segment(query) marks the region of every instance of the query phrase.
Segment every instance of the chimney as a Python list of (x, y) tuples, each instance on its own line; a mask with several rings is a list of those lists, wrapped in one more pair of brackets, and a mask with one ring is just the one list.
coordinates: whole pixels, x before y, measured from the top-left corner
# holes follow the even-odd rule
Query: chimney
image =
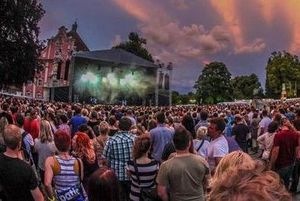
[(78, 27), (77, 22), (76, 20), (72, 26), (71, 32), (72, 30), (72, 32), (76, 32), (77, 30), (77, 25)]

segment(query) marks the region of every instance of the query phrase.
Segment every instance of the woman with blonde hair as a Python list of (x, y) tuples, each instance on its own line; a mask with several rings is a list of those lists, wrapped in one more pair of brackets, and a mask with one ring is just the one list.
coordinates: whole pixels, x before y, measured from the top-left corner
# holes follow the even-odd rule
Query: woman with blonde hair
[(38, 155), (38, 166), (40, 174), (41, 180), (42, 181), (44, 181), (45, 163), (45, 161), (49, 156), (53, 156), (55, 154), (56, 150), (56, 148), (53, 140), (54, 140), (53, 134), (52, 132), (50, 123), (46, 120), (42, 120), (40, 124), (40, 130), (38, 138), (35, 139), (35, 143), (34, 148)]
[(0, 153), (5, 152), (5, 148), (3, 136), (4, 130), (6, 126), (7, 124), (8, 126), (8, 121), (6, 117), (1, 117), (0, 120)]
[(87, 191), (87, 186), (89, 178), (90, 175), (99, 168), (96, 156), (92, 142), (87, 134), (82, 132), (77, 132), (74, 137), (73, 140), (73, 155), (81, 159), (83, 164), (84, 174), (83, 185)]
[(106, 165), (105, 159), (103, 156), (103, 151), (106, 143), (109, 138), (110, 126), (106, 121), (101, 121), (98, 127), (99, 130), (98, 135), (99, 136), (95, 136), (97, 137), (93, 139), (93, 144), (98, 162), (99, 167)]
[(242, 151), (235, 151), (233, 152), (232, 152), (222, 158), (216, 168), (213, 176), (211, 179), (210, 183), (210, 187), (214, 186), (215, 183), (221, 178), (225, 175), (227, 176), (227, 172), (233, 169), (239, 168), (248, 169), (254, 169), (257, 163), (251, 157), (251, 156), (246, 153)]
[(202, 126), (200, 127), (199, 127), (196, 133), (196, 139), (193, 140), (193, 142), (194, 148), (198, 155), (199, 155), (205, 158), (207, 155), (207, 149), (209, 145), (209, 143), (205, 138), (205, 137), (207, 133), (207, 127), (203, 126)]

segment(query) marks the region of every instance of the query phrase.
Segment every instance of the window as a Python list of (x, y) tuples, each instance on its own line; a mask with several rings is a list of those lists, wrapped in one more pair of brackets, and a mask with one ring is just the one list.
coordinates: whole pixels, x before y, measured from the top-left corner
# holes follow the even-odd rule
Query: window
[(70, 61), (71, 60), (67, 60), (66, 63), (65, 67), (64, 80), (68, 80), (69, 71)]

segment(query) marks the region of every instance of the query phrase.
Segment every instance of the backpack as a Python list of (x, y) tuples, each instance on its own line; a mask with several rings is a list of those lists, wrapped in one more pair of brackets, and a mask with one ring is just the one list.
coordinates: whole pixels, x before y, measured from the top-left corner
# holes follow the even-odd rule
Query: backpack
[(29, 133), (28, 134), (25, 130), (22, 134), (21, 150), (22, 150), (24, 161), (29, 162), (27, 163), (32, 164), (33, 162), (32, 154), (34, 147), (30, 145), (30, 150), (27, 150), (26, 145), (25, 138)]

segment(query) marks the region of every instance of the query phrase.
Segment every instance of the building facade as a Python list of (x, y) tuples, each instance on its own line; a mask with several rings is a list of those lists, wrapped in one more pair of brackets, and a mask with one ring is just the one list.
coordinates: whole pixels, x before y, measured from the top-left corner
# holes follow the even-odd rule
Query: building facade
[(81, 38), (77, 32), (77, 23), (75, 22), (72, 26), (70, 31), (65, 27), (63, 26), (58, 29), (58, 33), (53, 37), (48, 40), (46, 48), (41, 52), (40, 60), (43, 65), (43, 70), (36, 72), (34, 77), (34, 81), (28, 81), (23, 87), (23, 95), (36, 99), (49, 100), (53, 100), (54, 93), (53, 92), (55, 88), (69, 87), (70, 81), (70, 76), (71, 58), (74, 53), (80, 51), (90, 51), (86, 45)]

